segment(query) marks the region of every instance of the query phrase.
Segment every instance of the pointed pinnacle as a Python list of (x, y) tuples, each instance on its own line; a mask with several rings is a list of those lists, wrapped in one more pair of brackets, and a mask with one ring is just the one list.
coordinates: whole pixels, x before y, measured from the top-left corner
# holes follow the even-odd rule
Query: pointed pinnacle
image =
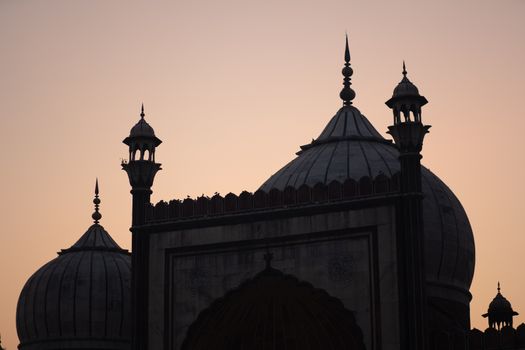
[(498, 280), (498, 287), (497, 288), (499, 294), (500, 291), (500, 283)]
[(344, 86), (339, 95), (342, 100), (344, 106), (348, 106), (352, 104), (352, 101), (355, 97), (355, 92), (351, 88), (351, 77), (353, 73), (353, 70), (350, 65), (350, 54), (348, 42), (348, 35), (346, 35), (345, 56), (345, 62), (344, 67), (342, 70), (342, 74), (344, 77), (343, 82), (343, 86)]
[(98, 178), (96, 179), (95, 192), (95, 196), (93, 200), (94, 208), (95, 211), (93, 212), (92, 217), (94, 221), (95, 224), (98, 224), (102, 216), (101, 215), (99, 211), (99, 205), (101, 201), (100, 202), (99, 195)]
[(348, 40), (348, 35), (346, 35), (346, 39), (345, 54), (345, 62), (348, 63), (350, 62), (350, 54)]
[(403, 59), (403, 70), (402, 74), (406, 77), (407, 74), (405, 62)]
[(142, 102), (141, 109), (141, 113), (140, 115), (142, 119), (143, 119), (145, 115), (144, 110), (144, 105)]

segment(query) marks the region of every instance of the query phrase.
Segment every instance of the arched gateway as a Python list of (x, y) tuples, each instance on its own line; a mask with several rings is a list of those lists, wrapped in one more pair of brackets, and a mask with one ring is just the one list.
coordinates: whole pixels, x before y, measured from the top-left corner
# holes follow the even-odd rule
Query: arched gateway
[(361, 331), (355, 322), (353, 314), (343, 306), (340, 300), (330, 296), (323, 290), (314, 288), (310, 283), (300, 281), (293, 276), (285, 274), (270, 266), (271, 254), (266, 254), (267, 267), (252, 279), (244, 282), (240, 286), (214, 302), (198, 316), (197, 320), (190, 326), (185, 340), (182, 346), (183, 350), (225, 349), (232, 350), (254, 350), (261, 349), (270, 350), (277, 349), (298, 350), (365, 349)]

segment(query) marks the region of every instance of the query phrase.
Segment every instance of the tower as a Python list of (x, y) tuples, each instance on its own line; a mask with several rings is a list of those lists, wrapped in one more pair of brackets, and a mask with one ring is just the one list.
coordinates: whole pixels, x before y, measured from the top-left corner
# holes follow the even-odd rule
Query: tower
[(140, 119), (130, 131), (130, 135), (123, 140), (124, 144), (128, 145), (129, 149), (129, 160), (122, 162), (122, 169), (127, 172), (130, 184), (132, 188), (131, 193), (133, 198), (132, 213), (132, 226), (140, 225), (144, 223), (145, 209), (145, 205), (150, 203), (151, 189), (157, 171), (161, 170), (161, 164), (155, 162), (155, 149), (163, 142), (156, 137), (153, 129), (145, 120), (144, 106), (142, 105), (141, 110)]
[[(421, 175), (421, 153), (424, 137), (430, 127), (422, 124), (421, 113), (421, 107), (428, 102), (425, 97), (421, 96), (416, 86), (408, 80), (405, 65), (403, 61), (403, 78), (394, 90), (393, 95), (385, 104), (393, 110), (394, 122), (387, 133), (391, 134), (399, 151), (400, 171), (400, 190), (402, 195), (396, 205), (396, 213), (398, 262), (400, 310), (401, 344), (403, 349), (420, 350), (426, 348), (426, 325), (425, 310), (427, 306), (425, 288), (425, 275), (423, 253), (423, 214), (422, 203), (423, 197)], [(404, 118), (401, 120), (401, 112)]]
[(155, 162), (155, 151), (162, 141), (156, 137), (153, 129), (145, 120), (144, 107), (142, 104), (140, 119), (131, 130), (130, 135), (122, 141), (129, 147), (129, 160), (122, 162), (122, 169), (127, 172), (131, 187), (132, 201), (132, 290), (132, 349), (147, 349), (148, 301), (148, 262), (149, 240), (148, 236), (142, 232), (137, 232), (135, 228), (145, 223), (145, 215), (146, 205), (150, 203), (151, 189), (156, 174), (161, 168), (161, 164)]

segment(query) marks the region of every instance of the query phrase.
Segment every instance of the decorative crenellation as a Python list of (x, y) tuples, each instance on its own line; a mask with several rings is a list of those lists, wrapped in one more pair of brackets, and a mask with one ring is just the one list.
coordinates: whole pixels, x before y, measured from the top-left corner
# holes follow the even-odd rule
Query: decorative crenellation
[(429, 342), (429, 350), (463, 350), (467, 349), (472, 350), (521, 350), (525, 349), (525, 324), (523, 323), (516, 328), (510, 326), (506, 326), (499, 330), (490, 327), (483, 331), (475, 328), (468, 331), (439, 331), (431, 332)]
[(508, 326), (503, 327), (500, 331), (493, 328), (488, 328), (483, 332), (477, 329), (470, 330), (468, 337), (469, 350), (480, 350), (503, 349), (525, 349), (525, 324), (523, 323), (516, 328)]
[(161, 201), (154, 205), (150, 203), (146, 209), (146, 222), (154, 222), (179, 220), (198, 217), (226, 215), (268, 209), (292, 207), (368, 197), (381, 194), (394, 193), (399, 191), (399, 173), (395, 173), (391, 178), (381, 174), (374, 178), (368, 177), (363, 177), (357, 181), (353, 179), (348, 179), (342, 183), (334, 180), (327, 185), (320, 183), (313, 186), (303, 185), (297, 189), (290, 186), (282, 190), (272, 189), (268, 192), (260, 190), (253, 193), (244, 191), (238, 195), (230, 193), (223, 197), (217, 193), (213, 197), (202, 196), (195, 199), (189, 198), (182, 200)]

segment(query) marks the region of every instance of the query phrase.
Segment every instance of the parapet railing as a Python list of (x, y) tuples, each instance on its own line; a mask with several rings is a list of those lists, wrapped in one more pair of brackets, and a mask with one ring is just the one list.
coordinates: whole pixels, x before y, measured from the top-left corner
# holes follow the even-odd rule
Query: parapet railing
[(495, 328), (488, 328), (483, 332), (477, 329), (472, 329), (469, 333), (468, 339), (469, 341), (469, 350), (481, 350), (504, 349), (525, 349), (525, 324), (521, 323), (516, 329), (510, 326), (506, 326), (497, 331)]
[(161, 201), (154, 205), (148, 205), (146, 212), (146, 223), (179, 220), (201, 217), (225, 215), (251, 211), (331, 202), (354, 199), (382, 194), (394, 193), (399, 191), (399, 172), (390, 177), (380, 174), (374, 178), (363, 177), (357, 181), (353, 179), (348, 179), (343, 182), (333, 181), (327, 185), (320, 183), (313, 186), (303, 185), (296, 189), (290, 186), (283, 190), (273, 189), (267, 192), (260, 190), (253, 193), (244, 191), (238, 195), (229, 193), (224, 197), (217, 193), (213, 197), (202, 196), (195, 199), (189, 198), (182, 200)]

